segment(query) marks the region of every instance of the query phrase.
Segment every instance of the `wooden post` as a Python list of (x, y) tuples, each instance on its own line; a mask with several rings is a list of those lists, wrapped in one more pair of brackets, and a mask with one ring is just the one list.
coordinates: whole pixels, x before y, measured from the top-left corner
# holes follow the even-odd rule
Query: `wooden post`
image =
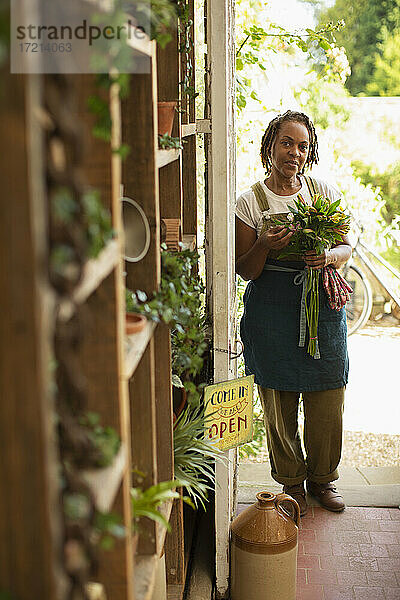
[(0, 313), (0, 380), (1, 402), (0, 435), (0, 540), (0, 589), (22, 600), (37, 598), (55, 600), (63, 597), (67, 584), (61, 565), (62, 549), (60, 482), (58, 478), (53, 399), (50, 390), (50, 359), (49, 344), (52, 322), (50, 309), (46, 301), (46, 232), (42, 136), (34, 115), (40, 106), (41, 78), (37, 76), (8, 75), (8, 64), (2, 74), (0, 137), (1, 152), (0, 175), (2, 183), (0, 233), (0, 283), (2, 306)]
[[(158, 174), (156, 159), (157, 145), (157, 87), (155, 58), (153, 53), (150, 74), (135, 74), (131, 76), (129, 101), (122, 101), (122, 126), (123, 142), (130, 146), (130, 152), (122, 167), (122, 181), (124, 188), (124, 195), (137, 201), (143, 209), (149, 222), (151, 234), (151, 241), (149, 250), (146, 256), (138, 263), (126, 263), (126, 284), (128, 288), (134, 290), (139, 289), (143, 290), (150, 296), (158, 288), (160, 280), (160, 224)], [(139, 136), (139, 132), (147, 132)]]
[[(207, 116), (211, 119), (211, 135), (206, 150), (206, 157), (208, 164), (208, 203), (206, 252), (207, 250), (208, 296), (213, 325), (214, 365), (214, 381), (218, 382), (233, 378), (236, 373), (236, 362), (230, 359), (230, 352), (233, 347), (236, 334), (234, 327), (235, 271), (234, 266), (234, 216), (236, 148), (234, 114), (235, 84), (234, 69), (235, 62), (234, 5), (233, 0), (215, 0), (207, 2), (207, 71), (209, 75), (207, 94), (209, 112)], [(229, 528), (233, 511), (233, 469), (235, 453), (231, 451), (226, 455), (230, 460), (224, 464), (216, 463), (216, 502), (215, 509), (216, 531), (216, 596), (218, 600), (227, 598), (229, 587)]]
[[(158, 101), (168, 101), (177, 100), (179, 105), (181, 97), (179, 82), (180, 78), (180, 54), (178, 51), (178, 34), (176, 30), (172, 34), (173, 38), (164, 49), (157, 47)], [(180, 155), (177, 160), (163, 167), (159, 172), (160, 206), (161, 218), (180, 218), (183, 227), (182, 182), (182, 159)], [(174, 138), (180, 136), (181, 128), (181, 114), (176, 111), (172, 135)]]
[[(132, 467), (134, 474), (134, 481), (138, 479), (141, 487), (145, 489), (157, 483), (158, 479), (157, 470), (156, 412), (155, 397), (154, 345), (154, 340), (152, 338), (135, 372), (134, 376), (129, 383), (130, 390), (132, 437)], [(138, 553), (142, 555), (153, 554), (158, 554), (157, 541), (157, 530), (155, 522), (145, 518), (141, 522), (139, 537)]]
[(179, 500), (175, 500), (170, 518), (171, 532), (167, 534), (165, 542), (167, 580), (169, 590), (175, 594), (176, 598), (180, 598), (182, 594), (185, 581), (185, 556), (184, 539), (183, 506), (182, 496)]
[(173, 454), (173, 421), (171, 373), (171, 351), (170, 330), (166, 324), (160, 323), (157, 327), (154, 338), (155, 350), (155, 372), (156, 376), (155, 383), (156, 417), (157, 439), (158, 473), (158, 477), (159, 481), (167, 481), (173, 479), (174, 475)]
[[(122, 258), (111, 273), (100, 285), (82, 309), (84, 331), (82, 353), (82, 363), (88, 382), (88, 409), (101, 415), (101, 424), (114, 427), (119, 434), (129, 456), (120, 489), (112, 510), (121, 515), (126, 534), (124, 539), (116, 542), (112, 552), (102, 553), (100, 558), (99, 579), (104, 586), (109, 597), (118, 600), (133, 600), (133, 554), (132, 547), (130, 490), (132, 485), (130, 465), (131, 443), (129, 406), (127, 384), (121, 376), (124, 370), (124, 350), (125, 304), (123, 288), (123, 267)], [(79, 110), (84, 128), (85, 150), (83, 168), (85, 178), (94, 188), (100, 191), (102, 200), (112, 213), (113, 227), (117, 234), (117, 241), (122, 240), (122, 229), (120, 199), (120, 159), (117, 154), (112, 154), (112, 147), (118, 147), (120, 142), (120, 113), (118, 90), (116, 86), (111, 87), (110, 100), (110, 109), (113, 121), (112, 136), (112, 144), (94, 139), (92, 134), (93, 118), (88, 114), (87, 101), (89, 94), (94, 93), (94, 75), (80, 77), (75, 80), (80, 92), (80, 106)]]

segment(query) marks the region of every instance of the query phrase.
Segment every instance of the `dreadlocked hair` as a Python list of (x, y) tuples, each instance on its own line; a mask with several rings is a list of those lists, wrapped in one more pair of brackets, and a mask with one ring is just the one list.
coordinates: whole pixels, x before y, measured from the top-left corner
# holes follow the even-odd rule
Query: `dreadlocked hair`
[(262, 138), (261, 150), (260, 154), (262, 163), (268, 175), (271, 173), (272, 163), (270, 155), (273, 143), (282, 123), (289, 121), (303, 123), (308, 130), (310, 142), (308, 156), (301, 172), (303, 174), (306, 168), (318, 163), (319, 158), (318, 153), (318, 141), (314, 126), (310, 118), (305, 113), (289, 110), (283, 114), (281, 114), (271, 120)]

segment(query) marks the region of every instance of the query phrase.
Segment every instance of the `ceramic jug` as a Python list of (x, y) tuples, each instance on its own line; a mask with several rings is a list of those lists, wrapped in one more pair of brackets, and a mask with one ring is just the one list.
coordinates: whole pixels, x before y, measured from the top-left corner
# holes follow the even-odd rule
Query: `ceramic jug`
[(296, 600), (296, 577), (298, 538), (298, 527), (300, 523), (300, 510), (296, 501), (290, 496), (283, 493), (276, 495), (266, 492), (261, 492), (256, 495), (258, 501), (242, 512), (231, 524), (231, 600)]

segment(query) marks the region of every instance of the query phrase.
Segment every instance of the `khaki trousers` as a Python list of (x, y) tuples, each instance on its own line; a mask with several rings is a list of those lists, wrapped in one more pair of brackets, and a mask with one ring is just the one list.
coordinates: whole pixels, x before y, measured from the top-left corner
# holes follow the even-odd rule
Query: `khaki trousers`
[(260, 396), (263, 406), (267, 442), (271, 466), (271, 474), (274, 480), (284, 485), (295, 485), (301, 483), (306, 479), (319, 483), (326, 483), (339, 478), (337, 467), (340, 461), (342, 445), (342, 421), (344, 401), (344, 388), (322, 391), (306, 392), (302, 393), (304, 411), (304, 445), (306, 453), (306, 458), (303, 454), (298, 427), (298, 412), (300, 396), (299, 392), (278, 391), (258, 386)]

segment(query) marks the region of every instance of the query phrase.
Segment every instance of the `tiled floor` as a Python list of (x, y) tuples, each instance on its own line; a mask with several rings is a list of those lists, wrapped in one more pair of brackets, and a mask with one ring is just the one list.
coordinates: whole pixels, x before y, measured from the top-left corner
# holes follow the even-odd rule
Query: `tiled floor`
[[(297, 582), (297, 593), (296, 600), (400, 600), (400, 510), (395, 508), (348, 507), (343, 513), (334, 513), (315, 506), (309, 506), (307, 515), (302, 518), (299, 533)], [(238, 504), (238, 514), (249, 507), (245, 504)]]
[(349, 507), (342, 513), (336, 514), (317, 507), (309, 507), (309, 513), (302, 519), (299, 537), (297, 600), (400, 600), (400, 510), (395, 508), (381, 508)]

